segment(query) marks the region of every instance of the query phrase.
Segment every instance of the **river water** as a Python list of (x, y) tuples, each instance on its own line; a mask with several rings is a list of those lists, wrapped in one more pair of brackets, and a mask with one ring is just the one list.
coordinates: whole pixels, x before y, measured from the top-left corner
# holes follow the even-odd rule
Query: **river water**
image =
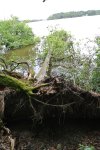
[[(89, 38), (90, 39), (94, 39), (95, 37), (100, 35), (100, 15), (96, 16), (88, 16), (73, 18), (62, 19), (56, 20), (47, 20), (35, 22), (29, 23), (27, 24), (31, 27), (34, 34), (40, 37), (41, 37), (45, 36), (49, 34), (51, 30), (57, 28), (59, 31), (59, 29), (63, 29), (67, 31), (72, 34), (72, 35), (76, 40)], [(21, 60), (25, 59), (26, 61), (35, 56), (33, 47), (32, 45), (27, 47), (19, 49), (18, 49), (11, 51), (9, 51), (7, 55), (7, 59), (10, 59), (15, 56), (17, 57), (18, 56)]]
[(48, 35), (50, 30), (54, 29), (56, 27), (58, 29), (63, 29), (70, 32), (74, 37), (78, 39), (87, 38), (92, 38), (96, 36), (100, 35), (100, 15), (96, 16), (88, 16), (73, 18), (62, 19), (56, 20), (47, 20), (36, 22), (28, 23), (28, 24), (32, 29), (35, 34), (42, 37), (43, 36), (44, 36)]

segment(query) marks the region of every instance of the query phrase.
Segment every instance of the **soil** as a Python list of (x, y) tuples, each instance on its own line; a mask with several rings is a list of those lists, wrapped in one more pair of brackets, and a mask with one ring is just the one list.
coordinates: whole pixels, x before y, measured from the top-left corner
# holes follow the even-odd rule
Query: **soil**
[[(37, 86), (33, 91), (34, 96), (28, 97), (23, 93), (17, 92), (16, 90), (10, 89), (5, 90), (5, 100), (4, 123), (6, 127), (10, 129), (10, 132), (2, 130), (0, 132), (0, 150), (79, 150), (79, 149), (79, 144), (84, 145), (90, 146), (94, 146), (95, 150), (100, 150), (100, 94), (96, 93), (91, 93), (83, 90), (78, 87), (71, 86), (62, 79), (58, 78), (53, 78), (55, 79), (50, 79), (43, 83), (50, 83), (46, 86)], [(80, 149), (81, 150), (86, 150), (84, 149)]]
[(55, 120), (51, 120), (46, 123), (42, 125), (38, 125), (34, 127), (32, 124), (32, 122), (23, 122), (18, 124), (14, 123), (9, 123), (8, 127), (10, 128), (11, 132), (11, 134), (9, 135), (2, 135), (2, 137), (0, 140), (0, 150), (11, 150), (10, 148), (10, 144), (9, 137), (10, 137), (15, 140), (14, 150), (78, 150), (79, 146), (79, 144), (86, 145), (90, 146), (90, 145), (94, 146), (96, 150), (100, 150), (100, 124), (99, 120), (65, 120), (67, 121), (63, 124), (56, 124), (56, 122)]

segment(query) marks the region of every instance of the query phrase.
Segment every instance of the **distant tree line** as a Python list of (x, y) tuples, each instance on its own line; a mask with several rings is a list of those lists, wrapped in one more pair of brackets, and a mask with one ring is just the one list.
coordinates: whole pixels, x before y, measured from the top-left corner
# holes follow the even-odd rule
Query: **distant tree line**
[(21, 21), (25, 23), (35, 22), (42, 21), (42, 19), (31, 19), (33, 20), (28, 19), (26, 20)]
[(64, 12), (54, 14), (48, 17), (47, 20), (61, 19), (64, 18), (71, 18), (85, 16), (89, 16), (100, 15), (100, 10), (88, 10), (86, 11), (74, 11), (68, 12), (62, 13)]

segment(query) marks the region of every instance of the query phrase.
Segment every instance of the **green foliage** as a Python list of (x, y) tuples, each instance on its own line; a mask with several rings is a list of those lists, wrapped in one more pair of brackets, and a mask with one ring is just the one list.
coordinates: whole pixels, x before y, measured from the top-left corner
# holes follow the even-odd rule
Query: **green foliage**
[(97, 46), (98, 44), (98, 49), (96, 51), (95, 66), (95, 67), (93, 71), (92, 81), (93, 85), (93, 90), (97, 91), (95, 92), (100, 92), (100, 37), (97, 37), (96, 40)]
[[(51, 58), (49, 63), (48, 74), (49, 75), (51, 74), (52, 70), (57, 68), (58, 70), (57, 69), (57, 74), (63, 74), (65, 73), (68, 78), (69, 80), (69, 78), (73, 80), (74, 77), (73, 77), (75, 73), (75, 69), (76, 69), (74, 65), (74, 61), (73, 63), (75, 57), (73, 56), (75, 56), (75, 52), (73, 47), (73, 43), (72, 36), (70, 34), (63, 30), (59, 30), (59, 31), (56, 30), (52, 32), (51, 33), (49, 36), (48, 35), (44, 41), (43, 48), (42, 58), (46, 58), (45, 57), (50, 50), (52, 51), (51, 54)], [(65, 67), (67, 70), (68, 71), (64, 71)], [(60, 72), (59, 70), (60, 68)]]
[(51, 33), (49, 36), (48, 35), (44, 41), (43, 46), (42, 60), (43, 58), (43, 61), (46, 56), (49, 50), (50, 52), (51, 50), (51, 57), (49, 65), (49, 73), (51, 72), (51, 68), (54, 68), (60, 66), (58, 65), (62, 65), (59, 63), (62, 63), (63, 64), (67, 58), (67, 61), (71, 62), (73, 58), (72, 54), (74, 53), (73, 44), (71, 35), (67, 33), (67, 32), (63, 30), (57, 31), (56, 30), (52, 32)]
[(74, 11), (68, 12), (62, 13), (64, 12), (54, 14), (48, 17), (48, 20), (60, 19), (65, 18), (71, 18), (85, 16), (89, 16), (100, 15), (100, 10), (88, 10), (86, 11)]
[(95, 150), (94, 146), (90, 146), (79, 144), (79, 150)]
[(39, 40), (39, 39), (35, 37), (35, 36), (32, 32), (31, 28), (27, 26), (24, 22), (20, 22), (17, 17), (12, 17), (12, 18), (8, 20), (0, 21), (0, 43), (1, 45), (5, 45), (7, 48), (8, 49), (12, 49), (21, 48), (21, 47), (33, 44), (34, 46)]
[(56, 61), (60, 59), (63, 59), (65, 56), (68, 49), (70, 50), (72, 48), (72, 44), (73, 44), (71, 40), (71, 35), (66, 32), (67, 31), (61, 30), (59, 31), (54, 31), (48, 36), (47, 37), (45, 40), (44, 47), (45, 52), (48, 52), (48, 50), (52, 49), (52, 53), (53, 57), (52, 59), (53, 61), (57, 60)]
[[(63, 30), (52, 30), (49, 35), (42, 40), (41, 49), (40, 53), (38, 53), (38, 59), (39, 64), (42, 64), (47, 56), (49, 56), (48, 63), (46, 61), (48, 68), (44, 67), (48, 76), (51, 75), (62, 75), (69, 81), (75, 85), (77, 85), (81, 87), (86, 90), (93, 90), (99, 92), (100, 92), (100, 40), (99, 36), (96, 40), (97, 46), (98, 44), (98, 50), (97, 48), (96, 53), (95, 62), (93, 57), (94, 57), (91, 53), (87, 55), (85, 55), (81, 54), (80, 49), (75, 48), (74, 42), (72, 36), (67, 32)], [(19, 22), (17, 18), (13, 18), (10, 20), (2, 22), (5, 24), (7, 23), (7, 25), (5, 25), (4, 29), (7, 28), (6, 32), (4, 32), (4, 37), (1, 36), (1, 45), (5, 44), (9, 48), (21, 47), (22, 45), (19, 45), (23, 43), (23, 47), (24, 46), (32, 39), (34, 43), (34, 46), (36, 43), (35, 36), (32, 34), (31, 29), (24, 24), (25, 23)], [(10, 28), (10, 25), (8, 30), (8, 23), (12, 25), (12, 22), (14, 22), (14, 26), (19, 28), (16, 28), (21, 30), (15, 30), (15, 28), (14, 28), (13, 32), (9, 32), (7, 31), (13, 28)], [(29, 30), (31, 35), (32, 35), (30, 39), (29, 38), (27, 39), (28, 32)], [(25, 25), (25, 33), (24, 34), (23, 26), (24, 25)], [(14, 31), (17, 31), (18, 31), (18, 35), (16, 35)], [(86, 47), (85, 48), (88, 52), (88, 47)], [(17, 43), (15, 47), (13, 46), (11, 46)], [(14, 60), (14, 59), (11, 55), (11, 59)], [(17, 58), (18, 61), (19, 60), (21, 58)], [(0, 25), (0, 30), (1, 28), (1, 23)], [(33, 54), (32, 56), (32, 60), (33, 60)], [(29, 64), (30, 64), (30, 60), (29, 59)], [(17, 22), (16, 24), (15, 26), (15, 22)], [(2, 30), (2, 34), (3, 32), (4, 30)], [(8, 35), (8, 39), (6, 38)], [(20, 31), (23, 31), (23, 33), (21, 32)]]
[[(75, 49), (74, 44), (74, 42), (72, 37), (70, 34), (63, 30), (58, 30), (60, 31), (55, 30), (53, 31), (52, 31), (50, 35), (47, 36), (44, 40), (42, 47), (43, 51), (40, 52), (43, 54), (40, 54), (39, 59), (40, 57), (43, 62), (46, 57), (48, 53), (48, 51), (52, 51), (48, 68), (48, 76), (51, 75), (63, 75), (66, 79), (67, 80), (73, 84), (81, 87), (86, 90), (92, 90), (92, 79), (93, 63), (93, 56), (91, 53), (87, 55), (83, 54), (81, 54), (80, 49)], [(87, 50), (88, 52), (88, 49)]]
[(91, 91), (90, 90), (92, 89), (92, 85), (91, 81), (92, 83), (92, 78), (93, 64), (93, 60), (90, 56), (89, 54), (89, 56), (85, 55), (83, 56), (81, 56), (81, 60), (79, 61), (81, 61), (81, 65), (78, 66), (77, 79), (76, 78), (77, 82), (76, 80), (77, 85), (78, 85), (84, 89), (87, 90)]

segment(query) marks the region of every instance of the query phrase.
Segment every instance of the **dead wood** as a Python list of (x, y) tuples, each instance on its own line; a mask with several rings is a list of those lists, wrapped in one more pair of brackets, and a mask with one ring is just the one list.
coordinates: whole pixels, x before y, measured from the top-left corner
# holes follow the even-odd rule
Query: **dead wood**
[[(33, 72), (35, 71), (32, 71), (28, 63), (26, 62), (20, 62), (12, 61), (8, 63), (2, 58), (0, 58), (0, 65), (1, 69), (0, 67), (0, 72), (4, 73), (6, 76), (6, 74), (16, 78), (19, 79), (27, 78), (26, 79), (28, 80), (33, 79), (33, 75), (34, 77)], [(16, 72), (16, 68), (17, 70), (19, 66), (23, 66), (24, 65), (28, 68), (26, 69), (27, 73), (27, 77), (24, 77), (24, 75), (20, 73)]]
[(19, 92), (14, 89), (5, 90), (5, 119), (8, 120), (25, 120), (30, 119), (34, 121), (37, 121), (42, 122), (49, 119), (50, 118), (54, 118), (58, 120), (60, 119), (62, 122), (62, 117), (63, 119), (70, 118), (100, 118), (100, 94), (95, 93), (91, 92), (85, 91), (78, 87), (74, 87), (73, 85), (69, 85), (63, 78), (56, 77), (54, 78), (49, 78), (42, 83), (42, 85), (38, 85), (33, 87), (32, 92), (30, 95), (25, 94), (25, 91), (24, 93), (20, 90)]

